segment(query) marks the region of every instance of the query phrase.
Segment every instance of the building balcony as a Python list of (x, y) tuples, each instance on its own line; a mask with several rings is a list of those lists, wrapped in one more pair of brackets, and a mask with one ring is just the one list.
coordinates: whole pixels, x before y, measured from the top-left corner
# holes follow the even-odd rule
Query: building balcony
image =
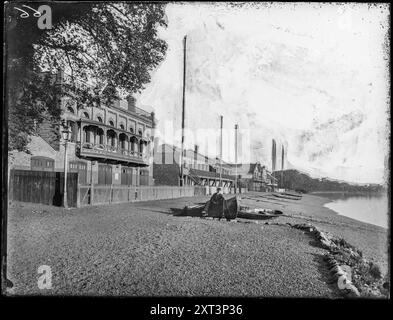
[(125, 163), (131, 164), (135, 164), (139, 166), (148, 166), (148, 155), (143, 153), (125, 149), (119, 147), (108, 145), (102, 144), (98, 144), (83, 142), (85, 143), (78, 143), (76, 153), (81, 157), (93, 158), (97, 158), (107, 160), (113, 160)]

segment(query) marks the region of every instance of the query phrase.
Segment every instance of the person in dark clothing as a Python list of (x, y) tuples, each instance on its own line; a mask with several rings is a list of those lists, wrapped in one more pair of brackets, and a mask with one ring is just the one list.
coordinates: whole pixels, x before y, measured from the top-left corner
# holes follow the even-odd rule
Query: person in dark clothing
[(213, 207), (220, 208), (221, 214), (220, 212), (221, 216), (218, 218), (220, 219), (224, 217), (224, 210), (226, 203), (225, 199), (222, 194), (222, 189), (219, 187), (218, 186), (216, 193), (213, 194), (210, 200), (210, 201), (207, 202), (205, 207), (203, 211), (202, 212), (202, 216), (208, 216), (208, 212), (209, 208)]

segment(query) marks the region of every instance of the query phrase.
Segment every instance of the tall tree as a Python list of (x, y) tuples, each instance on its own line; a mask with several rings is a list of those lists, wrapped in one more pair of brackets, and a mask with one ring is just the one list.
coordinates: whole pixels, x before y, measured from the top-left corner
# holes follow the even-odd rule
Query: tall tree
[[(150, 80), (150, 74), (164, 58), (167, 47), (166, 43), (158, 37), (158, 28), (167, 26), (163, 3), (122, 3), (87, 2), (67, 3), (51, 2), (46, 4), (50, 6), (52, 17), (52, 29), (41, 29), (37, 27), (37, 18), (31, 14), (29, 18), (21, 18), (21, 12), (14, 7), (21, 7), (24, 3), (10, 4), (6, 7), (7, 67), (7, 98), (9, 114), (9, 150), (26, 151), (30, 136), (36, 134), (36, 129), (45, 118), (55, 124), (59, 123), (61, 113), (59, 99), (60, 95), (70, 95), (77, 103), (78, 107), (92, 103), (98, 104), (106, 103), (130, 93), (140, 92)], [(61, 87), (57, 85), (53, 76), (61, 68), (67, 75), (66, 80)], [(44, 3), (30, 3), (25, 4), (36, 9)]]

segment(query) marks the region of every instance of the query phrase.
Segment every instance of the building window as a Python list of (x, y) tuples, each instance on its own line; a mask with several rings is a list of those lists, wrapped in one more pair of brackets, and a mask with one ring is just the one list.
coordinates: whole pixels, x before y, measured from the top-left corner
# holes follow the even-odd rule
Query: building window
[(69, 166), (70, 173), (71, 172), (77, 172), (78, 174), (78, 180), (80, 184), (86, 184), (87, 182), (87, 165), (85, 162), (79, 161), (70, 161)]
[(134, 130), (131, 126), (130, 131), (132, 133), (134, 133)]
[(142, 136), (142, 132), (143, 133), (141, 129), (139, 129), (138, 132), (139, 135)]
[(87, 112), (83, 112), (83, 114), (82, 114), (84, 118), (89, 119), (90, 118), (88, 113)]
[(103, 123), (103, 119), (99, 116), (98, 115), (97, 120), (98, 122)]
[(111, 126), (114, 127), (114, 123), (111, 119), (109, 122), (110, 127)]
[(125, 128), (126, 127), (122, 124), (120, 124), (120, 127), (123, 131)]
[(31, 170), (46, 171), (54, 171), (54, 160), (50, 158), (44, 157), (36, 156), (31, 158)]

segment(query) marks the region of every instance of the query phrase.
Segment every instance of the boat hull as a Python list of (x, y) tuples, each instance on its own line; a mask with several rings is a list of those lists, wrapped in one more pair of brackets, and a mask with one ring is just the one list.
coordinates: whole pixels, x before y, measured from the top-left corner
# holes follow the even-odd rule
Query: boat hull
[[(210, 205), (205, 215), (209, 217), (220, 218), (224, 218), (228, 220), (236, 219), (241, 206), (237, 197), (234, 197), (223, 201), (226, 203), (214, 205)], [(206, 207), (207, 204), (210, 203), (210, 200), (204, 205), (188, 206), (184, 208), (183, 213), (184, 215), (199, 216), (203, 216), (202, 212)]]

